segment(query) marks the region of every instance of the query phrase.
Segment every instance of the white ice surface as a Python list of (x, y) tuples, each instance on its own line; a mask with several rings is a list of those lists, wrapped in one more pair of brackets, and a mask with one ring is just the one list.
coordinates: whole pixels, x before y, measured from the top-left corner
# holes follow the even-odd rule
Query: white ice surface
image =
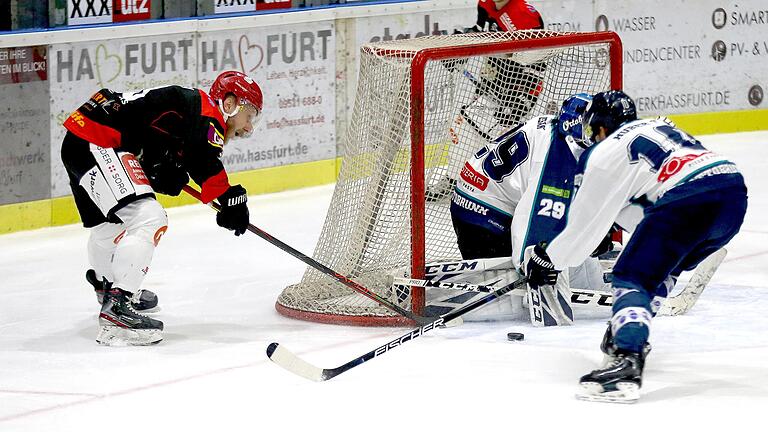
[[(353, 328), (296, 321), (280, 316), (274, 309), (275, 299), (284, 286), (300, 279), (305, 265), (249, 232), (238, 239), (215, 225), (213, 211), (201, 205), (169, 210), (170, 228), (157, 252), (144, 286), (159, 294), (162, 309), (154, 316), (166, 322), (165, 341), (153, 347), (106, 348), (95, 344), (98, 306), (90, 287), (84, 282), (86, 230), (75, 225), (0, 236), (0, 431), (119, 431), (326, 430), (330, 431), (511, 430), (534, 427), (538, 430), (735, 430), (748, 425), (765, 430), (764, 412), (768, 405), (768, 247), (768, 199), (763, 188), (768, 186), (768, 132), (703, 137), (706, 146), (737, 161), (750, 187), (749, 211), (741, 233), (732, 241), (728, 257), (694, 309), (686, 316), (656, 318), (652, 330), (653, 352), (648, 361), (640, 403), (629, 406), (590, 403), (574, 400), (577, 378), (596, 366), (601, 357), (598, 347), (606, 317), (586, 319), (569, 328), (534, 329), (526, 322), (468, 323), (461, 327), (436, 330), (325, 383), (311, 383), (284, 371), (266, 359), (265, 348), (276, 340), (309, 362), (331, 368), (405, 333), (407, 329)], [(250, 198), (251, 222), (305, 253), (311, 253), (320, 231), (333, 186)], [(507, 342), (507, 331), (525, 332), (525, 342)]]

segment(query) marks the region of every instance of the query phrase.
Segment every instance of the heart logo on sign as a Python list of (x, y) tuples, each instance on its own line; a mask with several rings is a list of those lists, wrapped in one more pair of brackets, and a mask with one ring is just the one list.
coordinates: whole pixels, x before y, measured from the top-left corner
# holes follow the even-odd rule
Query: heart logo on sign
[[(264, 52), (261, 46), (257, 44), (251, 44), (248, 37), (246, 35), (242, 35), (239, 40), (238, 45), (238, 51), (241, 69), (243, 73), (248, 74), (260, 67), (264, 59)], [(255, 65), (252, 67), (248, 67), (251, 65)]]
[[(123, 65), (122, 59), (117, 55), (109, 54), (105, 45), (99, 44), (96, 49), (95, 54), (95, 66), (97, 78), (97, 84), (101, 87), (106, 87), (106, 84), (115, 80), (121, 73)], [(102, 68), (105, 70), (115, 70), (114, 74), (105, 82), (103, 79)]]

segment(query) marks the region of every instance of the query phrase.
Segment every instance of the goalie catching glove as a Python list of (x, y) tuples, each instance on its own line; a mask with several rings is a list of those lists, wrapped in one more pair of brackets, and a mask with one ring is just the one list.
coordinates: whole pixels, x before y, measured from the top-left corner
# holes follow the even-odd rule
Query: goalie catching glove
[(244, 234), (248, 227), (249, 223), (249, 211), (247, 205), (247, 194), (245, 189), (240, 185), (231, 186), (218, 198), (221, 208), (216, 217), (217, 224), (222, 227), (233, 231), (236, 236)]
[(542, 242), (534, 246), (530, 246), (526, 249), (532, 249), (528, 260), (524, 266), (526, 274), (528, 277), (528, 283), (534, 286), (553, 285), (557, 282), (557, 278), (559, 273), (555, 268), (545, 250), (546, 244)]

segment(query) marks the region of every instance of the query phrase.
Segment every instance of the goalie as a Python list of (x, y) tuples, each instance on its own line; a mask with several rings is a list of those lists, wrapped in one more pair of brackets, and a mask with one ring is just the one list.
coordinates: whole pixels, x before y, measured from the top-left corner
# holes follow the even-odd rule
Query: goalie
[[(450, 211), (457, 242), (463, 259), (511, 257), (516, 268), (520, 268), (524, 260), (524, 252), (528, 246), (549, 241), (565, 226), (566, 214), (572, 195), (573, 178), (576, 172), (578, 160), (586, 148), (582, 138), (581, 120), (591, 97), (585, 94), (579, 94), (569, 98), (563, 103), (558, 116), (544, 116), (536, 117), (503, 134), (492, 143), (481, 148), (461, 169), (460, 178), (452, 196)], [(570, 302), (570, 285), (568, 279), (562, 277), (557, 290), (565, 301), (560, 308), (553, 304), (552, 314), (544, 310), (544, 316), (532, 317), (534, 325), (569, 324), (573, 318)], [(593, 257), (573, 269), (571, 282), (592, 290), (606, 290), (601, 264)], [(592, 253), (592, 257), (608, 252), (614, 247), (609, 233)]]

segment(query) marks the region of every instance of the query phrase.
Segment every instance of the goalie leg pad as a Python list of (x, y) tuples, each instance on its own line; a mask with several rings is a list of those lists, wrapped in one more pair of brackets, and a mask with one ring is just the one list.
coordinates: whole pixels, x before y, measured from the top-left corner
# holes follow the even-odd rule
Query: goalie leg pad
[[(512, 319), (524, 316), (520, 298), (510, 295), (475, 311), (469, 313), (464, 317), (464, 321), (482, 321)], [(444, 313), (485, 295), (485, 293), (477, 292), (463, 292), (452, 289), (431, 288), (427, 291), (428, 309), (442, 308), (440, 313)], [(499, 288), (510, 284), (519, 279), (521, 275), (512, 269), (491, 269), (483, 271), (462, 274), (460, 282), (458, 276), (451, 279), (452, 282), (479, 284)]]
[(582, 289), (598, 291), (603, 291), (612, 292), (611, 284), (605, 282), (605, 271), (602, 261), (595, 258), (589, 257), (580, 265), (574, 267), (570, 267), (567, 271), (570, 285), (572, 289)]
[[(441, 262), (431, 263), (426, 266), (426, 279), (434, 281), (457, 283), (466, 283), (484, 285), (497, 288), (505, 286), (519, 279), (520, 275), (515, 269), (511, 257), (507, 257), (470, 259), (458, 261)], [(427, 292), (427, 308), (425, 313), (430, 316), (443, 314), (484, 294), (473, 292), (463, 292), (451, 289), (429, 288)], [(504, 298), (466, 315), (463, 320), (470, 321), (482, 321), (515, 318), (521, 317), (523, 312), (520, 297), (510, 296)], [(394, 289), (407, 289), (408, 287), (393, 286)], [(398, 274), (404, 274), (406, 270), (402, 269)]]

